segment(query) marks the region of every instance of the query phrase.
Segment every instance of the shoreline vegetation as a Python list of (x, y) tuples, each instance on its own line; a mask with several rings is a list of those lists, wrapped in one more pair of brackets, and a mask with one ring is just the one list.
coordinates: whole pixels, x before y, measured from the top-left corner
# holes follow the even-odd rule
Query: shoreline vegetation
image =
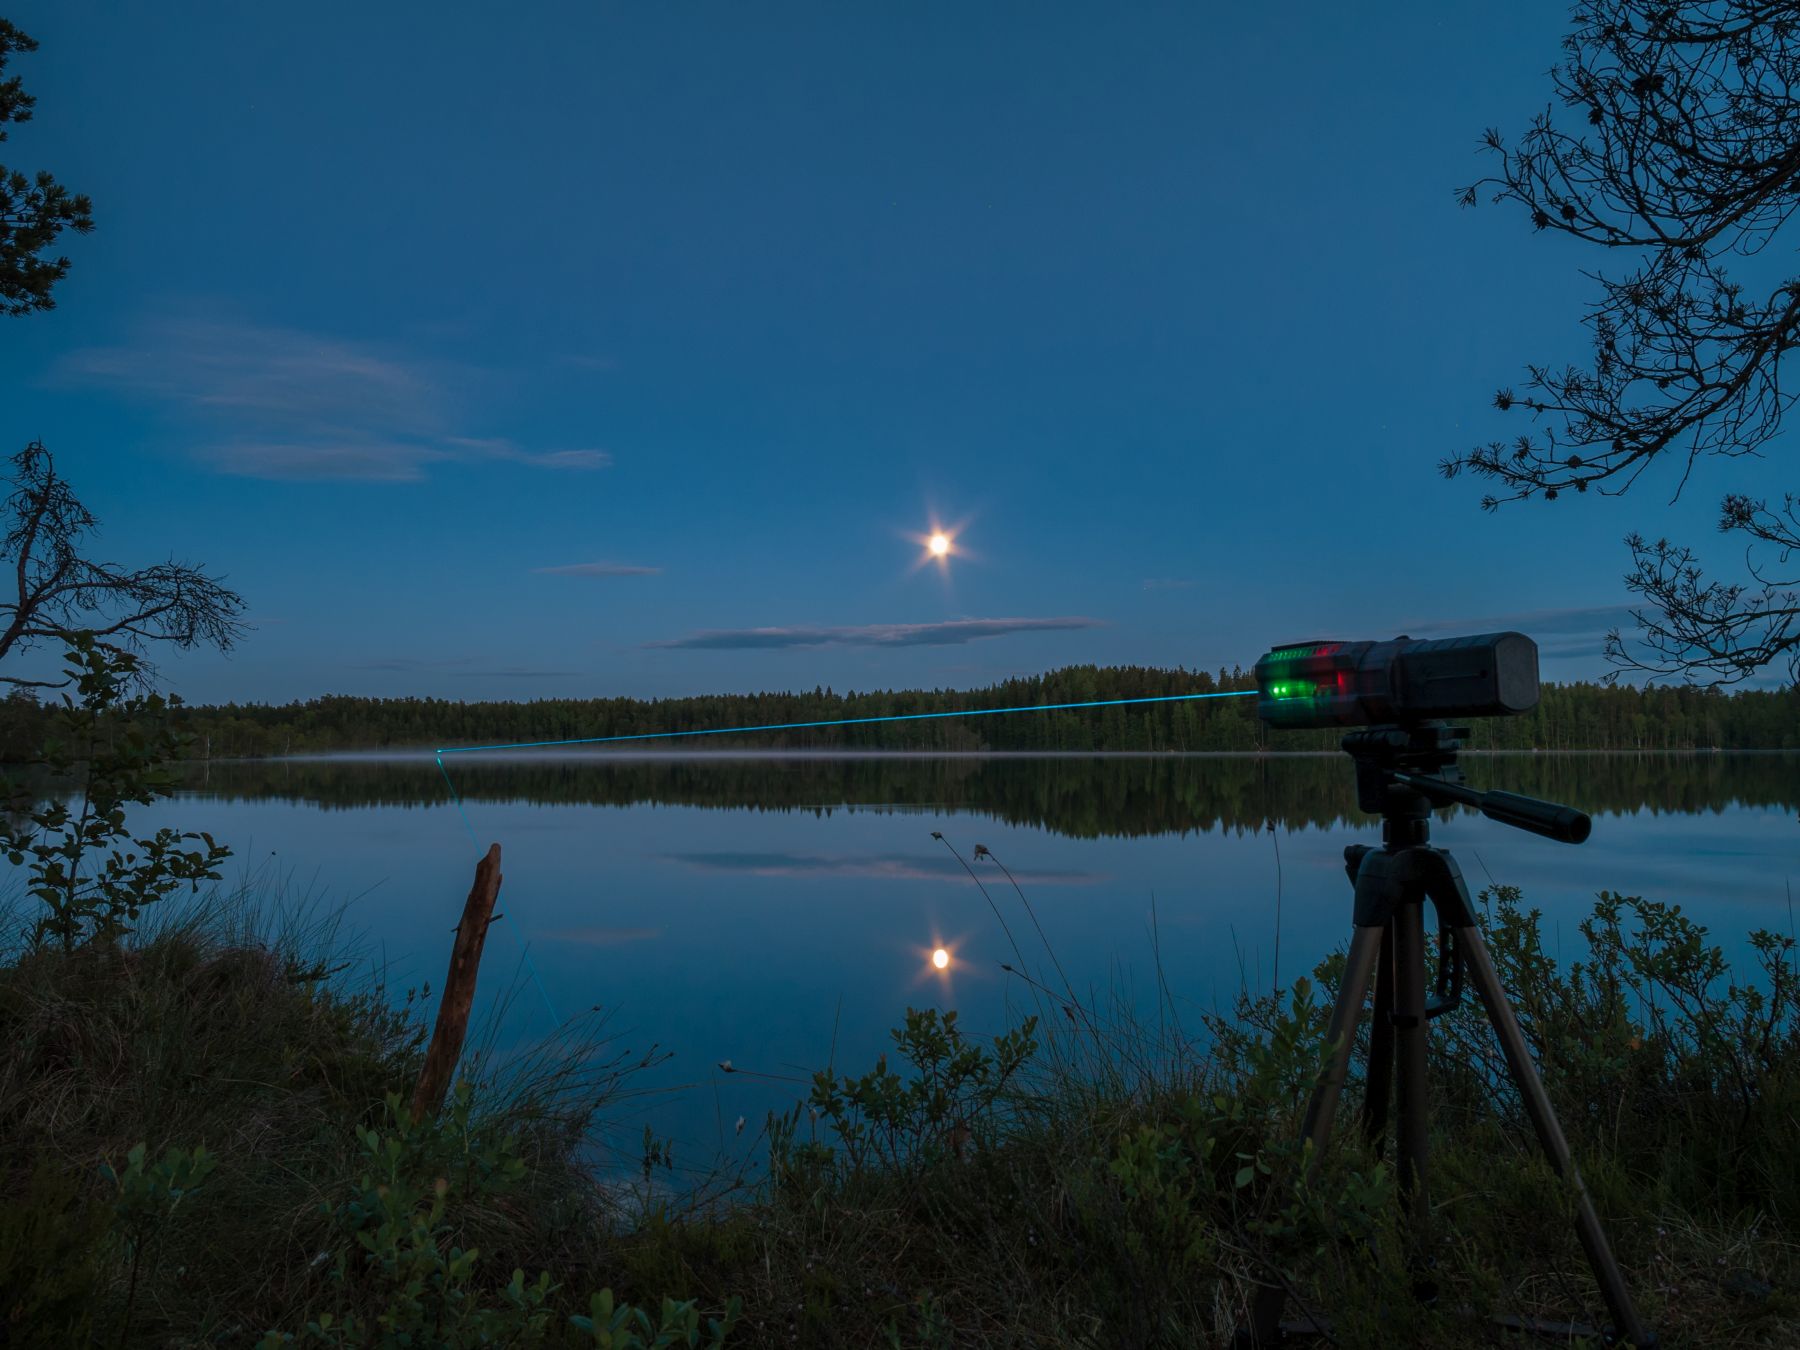
[[(1255, 683), (1247, 672), (1086, 665), (966, 691), (790, 692), (649, 700), (559, 698), (512, 702), (334, 696), (281, 705), (234, 704), (183, 707), (180, 724), (195, 737), (190, 754), (205, 759), (281, 756), (314, 751), (417, 749), (699, 731), (727, 727), (882, 717), (1249, 690)], [(1240, 698), (790, 730), (704, 738), (708, 748), (970, 751), (1335, 751), (1339, 737), (1331, 731), (1270, 732), (1256, 717), (1254, 698)], [(1468, 748), (1568, 750), (1800, 749), (1800, 688), (1725, 692), (1688, 687), (1653, 688), (1577, 683), (1544, 685), (1538, 708), (1519, 717), (1476, 720)], [(0, 702), (0, 748), (29, 739), (43, 713), (26, 695)]]
[[(1340, 1347), (1490, 1344), (1489, 1315), (1594, 1319), (1601, 1305), (1569, 1218), (1569, 1193), (1542, 1159), (1483, 1014), (1471, 997), (1433, 1021), (1430, 1048), (1431, 1245), (1421, 1254), (1401, 1224), (1391, 1150), (1345, 1111), (1318, 1159), (1298, 1142), (1306, 1102), (1324, 1064), (1326, 1024), (1343, 951), (1275, 994), (1241, 990), (1229, 1010), (1187, 1016), (1164, 994), (1154, 1012), (1068, 987), (1053, 953), (1007, 967), (1038, 1012), (982, 1036), (939, 1009), (909, 1010), (888, 1055), (794, 1079), (793, 1107), (740, 1127), (733, 1158), (675, 1160), (669, 1140), (626, 1132), (642, 1071), (661, 1059), (617, 1048), (600, 1007), (523, 1050), (502, 1050), (497, 1017), (464, 1054), (441, 1110), (424, 1074), (432, 989), (392, 990), (342, 939), (339, 916), (307, 909), (268, 868), (221, 886), (228, 847), (201, 832), (129, 833), (130, 807), (173, 795), (190, 737), (176, 704), (135, 690), (136, 662), (75, 635), (68, 660), (77, 699), (47, 715), (36, 767), (77, 781), (74, 795), (14, 791), (1, 842), (17, 881), (0, 914), (0, 1344), (24, 1346), (591, 1347), (1224, 1347), (1258, 1288), (1278, 1281), (1299, 1313), (1324, 1314)], [(1586, 951), (1568, 964), (1545, 949), (1539, 913), (1500, 884), (1482, 892), (1479, 921), (1640, 1311), (1668, 1346), (1791, 1346), (1800, 1327), (1800, 957), (1793, 934), (1753, 932), (1740, 967), (1678, 907), (1602, 892), (1582, 928)], [(983, 890), (1009, 934), (1036, 922), (1028, 891)], [(1439, 1298), (1422, 1306), (1411, 1295), (1420, 1255), (1432, 1259)]]

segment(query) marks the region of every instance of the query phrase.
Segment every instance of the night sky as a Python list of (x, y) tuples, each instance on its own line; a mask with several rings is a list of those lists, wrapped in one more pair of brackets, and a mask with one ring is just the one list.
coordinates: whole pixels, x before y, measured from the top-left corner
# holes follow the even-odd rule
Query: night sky
[[(1530, 503), (1483, 515), (1478, 483), (1441, 479), (1438, 458), (1524, 429), (1489, 404), (1529, 361), (1582, 361), (1583, 269), (1625, 263), (1532, 230), (1516, 207), (1458, 208), (1454, 191), (1487, 171), (1476, 142), (1491, 124), (1515, 136), (1547, 101), (1567, 7), (1540, 3), (1380, 6), (345, 4), (148, 6), (27, 1), (7, 14), (43, 46), (12, 64), (40, 104), (0, 157), (92, 195), (97, 230), (65, 242), (74, 265), (51, 314), (0, 320), (7, 448), (42, 438), (105, 527), (102, 553), (129, 564), (173, 554), (229, 575), (256, 626), (236, 652), (162, 660), (166, 680), (192, 701), (283, 700), (335, 692), (475, 698), (978, 684), (1077, 662), (1245, 666), (1276, 641), (1522, 628), (1541, 639), (1548, 678), (1598, 675), (1600, 634), (1623, 617), (1627, 530), (1697, 542), (1729, 570), (1711, 529), (1719, 494), (1757, 471), (1703, 465), (1675, 505), (1673, 464), (1623, 498)], [(956, 530), (949, 566), (917, 565), (932, 523)]]

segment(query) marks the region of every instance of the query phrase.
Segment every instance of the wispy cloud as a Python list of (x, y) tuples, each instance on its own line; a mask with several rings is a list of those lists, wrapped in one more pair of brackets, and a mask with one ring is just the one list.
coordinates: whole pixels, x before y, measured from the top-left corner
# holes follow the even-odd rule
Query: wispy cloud
[(1632, 626), (1631, 607), (1624, 604), (1545, 609), (1467, 618), (1419, 622), (1403, 630), (1412, 633), (1469, 633), (1514, 630), (1534, 636), (1540, 633), (1584, 633)]
[(425, 467), (452, 457), (425, 445), (408, 442), (345, 439), (336, 442), (314, 441), (280, 443), (268, 441), (228, 441), (198, 447), (196, 456), (219, 472), (231, 475), (283, 481), (327, 480), (377, 482), (416, 482), (426, 478)]
[(1089, 629), (1104, 626), (1101, 620), (1083, 617), (1058, 617), (1050, 618), (1009, 618), (952, 620), (937, 623), (852, 626), (797, 626), (705, 631), (682, 637), (647, 643), (649, 648), (734, 650), (800, 648), (832, 646), (869, 647), (944, 646), (1019, 633)]
[(423, 480), (434, 465), (502, 461), (547, 470), (593, 470), (610, 464), (610, 455), (596, 448), (529, 450), (506, 439), (466, 435), (458, 390), (468, 385), (469, 372), (317, 333), (191, 317), (145, 322), (125, 345), (80, 349), (60, 361), (55, 376), (64, 381), (110, 388), (161, 404), (202, 431), (195, 455), (223, 474), (292, 481), (413, 482)]
[(1443, 634), (1478, 633), (1511, 630), (1522, 632), (1536, 640), (1541, 661), (1577, 660), (1599, 660), (1604, 654), (1605, 634), (1614, 629), (1630, 631), (1635, 625), (1630, 606), (1623, 604), (1545, 609), (1422, 622), (1397, 629), (1411, 635), (1426, 637)]
[(590, 562), (531, 569), (535, 574), (592, 577), (619, 577), (660, 575), (664, 569), (658, 566), (645, 566), (606, 562)]
[(475, 678), (486, 677), (525, 678), (574, 678), (580, 676), (582, 672), (562, 670), (546, 670), (518, 667), (475, 670), (462, 670), (450, 672), (457, 677)]
[(448, 437), (445, 442), (453, 451), (453, 457), (507, 461), (539, 468), (585, 470), (608, 467), (612, 461), (611, 454), (595, 449), (539, 451), (527, 451), (502, 438), (480, 438)]
[[(767, 877), (836, 877), (897, 880), (937, 880), (968, 876), (962, 865), (953, 858), (929, 855), (877, 854), (833, 855), (781, 852), (692, 852), (666, 855), (669, 860), (701, 870)], [(1068, 870), (1014, 871), (1013, 876), (1022, 884), (1029, 882), (1039, 885), (1086, 885), (1106, 880), (1101, 874)]]

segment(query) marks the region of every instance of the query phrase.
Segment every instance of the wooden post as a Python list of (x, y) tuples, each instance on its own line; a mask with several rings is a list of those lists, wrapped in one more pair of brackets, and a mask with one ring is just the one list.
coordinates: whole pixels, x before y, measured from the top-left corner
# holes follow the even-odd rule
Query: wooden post
[(475, 988), (478, 968), (501, 881), (499, 843), (494, 843), (476, 867), (475, 880), (454, 938), (452, 954), (432, 1036), (410, 1108), (415, 1122), (438, 1111), (446, 1094), (464, 1042)]

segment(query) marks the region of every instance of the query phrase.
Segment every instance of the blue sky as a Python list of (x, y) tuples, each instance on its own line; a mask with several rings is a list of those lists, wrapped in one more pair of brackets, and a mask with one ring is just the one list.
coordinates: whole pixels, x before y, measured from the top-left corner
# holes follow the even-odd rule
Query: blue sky
[[(975, 684), (1076, 662), (1247, 666), (1281, 640), (1517, 626), (1540, 637), (1552, 679), (1599, 673), (1598, 637), (1620, 614), (1627, 529), (1708, 544), (1718, 494), (1747, 471), (1703, 466), (1675, 506), (1670, 474), (1623, 497), (1479, 511), (1479, 486), (1438, 477), (1438, 458), (1514, 430), (1487, 402), (1529, 360), (1580, 360), (1581, 269), (1609, 261), (1531, 231), (1517, 210), (1456, 207), (1453, 190), (1485, 172), (1476, 139), (1491, 124), (1515, 133), (1545, 101), (1566, 9), (1541, 3), (1388, 6), (698, 5), (191, 5), (173, 22), (151, 6), (31, 3), (7, 11), (43, 48), (14, 63), (40, 104), (0, 157), (92, 195), (98, 229), (66, 247), (75, 264), (54, 313), (0, 323), (6, 435), (45, 441), (105, 527), (104, 552), (127, 563), (173, 554), (229, 574), (257, 625), (236, 653), (165, 660), (164, 675), (192, 701), (279, 700), (336, 692), (474, 698)], [(962, 526), (949, 568), (919, 567), (915, 535), (934, 521)]]

